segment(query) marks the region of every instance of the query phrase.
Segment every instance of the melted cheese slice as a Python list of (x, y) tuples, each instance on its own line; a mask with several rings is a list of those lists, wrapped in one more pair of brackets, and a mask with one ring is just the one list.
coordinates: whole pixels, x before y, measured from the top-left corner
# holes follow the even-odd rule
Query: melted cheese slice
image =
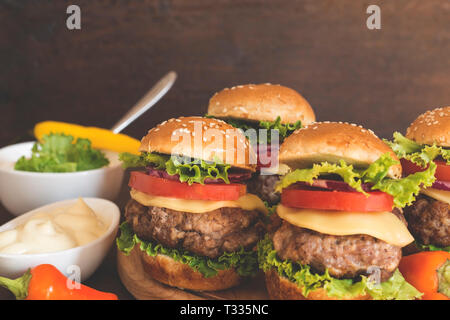
[(355, 212), (326, 211), (307, 209), (290, 208), (280, 204), (277, 208), (277, 212), (280, 217), (293, 225), (313, 230), (321, 233), (333, 235), (347, 235), (364, 234), (369, 235), (393, 245), (403, 247), (410, 243), (414, 240), (406, 227), (395, 215), (390, 212), (373, 212), (369, 213)]
[(153, 206), (165, 208), (173, 210), (194, 213), (202, 213), (212, 211), (220, 208), (227, 207), (240, 208), (244, 210), (256, 210), (267, 214), (267, 209), (261, 199), (255, 195), (251, 194), (247, 194), (234, 201), (219, 201), (197, 200), (190, 200), (175, 198), (157, 196), (153, 196), (133, 189), (131, 189), (130, 194), (133, 199), (145, 206)]
[(439, 189), (427, 188), (428, 189), (424, 189), (420, 192), (426, 195), (439, 201), (444, 202), (448, 204), (450, 204), (450, 191), (440, 190)]

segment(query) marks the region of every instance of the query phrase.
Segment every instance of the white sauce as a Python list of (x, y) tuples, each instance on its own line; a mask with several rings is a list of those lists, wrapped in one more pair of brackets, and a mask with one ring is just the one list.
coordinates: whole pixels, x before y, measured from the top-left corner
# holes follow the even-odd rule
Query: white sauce
[(11, 254), (27, 254), (44, 253), (60, 251), (84, 245), (98, 238), (106, 232), (107, 226), (100, 220), (92, 209), (80, 198), (74, 205), (59, 208), (50, 212), (43, 212), (35, 214), (23, 224), (11, 230), (0, 232), (0, 253)]

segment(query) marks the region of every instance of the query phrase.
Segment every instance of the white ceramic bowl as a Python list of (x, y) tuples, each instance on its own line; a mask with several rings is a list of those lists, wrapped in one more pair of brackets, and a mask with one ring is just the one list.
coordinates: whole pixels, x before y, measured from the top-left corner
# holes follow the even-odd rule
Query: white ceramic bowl
[[(107, 200), (96, 198), (83, 198), (87, 205), (93, 209), (97, 215), (105, 224), (109, 226), (106, 232), (99, 238), (85, 245), (66, 250), (51, 253), (31, 254), (6, 254), (0, 253), (0, 275), (11, 278), (15, 278), (25, 273), (28, 269), (41, 264), (52, 264), (67, 276), (75, 277), (74, 268), (79, 268), (81, 280), (82, 282), (91, 276), (101, 263), (107, 253), (117, 234), (120, 217), (120, 209), (112, 202)], [(36, 209), (22, 215), (8, 222), (0, 227), (0, 232), (12, 229), (26, 222), (30, 217), (39, 212), (46, 211), (51, 211), (59, 207), (68, 206), (75, 203), (78, 199), (71, 199), (50, 204)]]
[(15, 215), (19, 215), (23, 213), (46, 204), (62, 200), (80, 197), (95, 197), (113, 200), (118, 196), (123, 181), (124, 171), (118, 158), (118, 154), (112, 151), (102, 150), (110, 161), (109, 165), (102, 168), (91, 170), (69, 173), (44, 173), (20, 171), (14, 170), (14, 163), (22, 156), (31, 157), (31, 150), (34, 142), (26, 142), (5, 147), (0, 150), (0, 200), (9, 212)]

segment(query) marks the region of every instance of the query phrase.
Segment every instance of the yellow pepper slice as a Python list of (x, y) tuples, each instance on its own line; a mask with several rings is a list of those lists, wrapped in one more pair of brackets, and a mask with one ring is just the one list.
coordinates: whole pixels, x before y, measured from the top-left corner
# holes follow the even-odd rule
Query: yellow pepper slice
[(86, 138), (90, 140), (93, 148), (100, 149), (104, 149), (119, 152), (127, 152), (138, 155), (139, 153), (138, 149), (140, 145), (140, 141), (124, 134), (116, 134), (111, 131), (110, 130), (96, 127), (87, 127), (69, 123), (53, 121), (45, 121), (36, 124), (34, 128), (34, 134), (37, 140), (42, 141), (42, 137), (47, 134), (54, 133), (62, 133), (73, 136), (74, 139), (81, 138)]

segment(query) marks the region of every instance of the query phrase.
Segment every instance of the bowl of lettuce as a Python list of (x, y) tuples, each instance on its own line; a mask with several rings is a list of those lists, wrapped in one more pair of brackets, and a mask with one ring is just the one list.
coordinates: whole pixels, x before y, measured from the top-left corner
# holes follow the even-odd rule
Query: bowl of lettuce
[(42, 142), (27, 142), (11, 145), (0, 149), (0, 200), (7, 210), (16, 216), (46, 204), (62, 200), (80, 197), (94, 197), (114, 200), (119, 193), (123, 179), (124, 172), (116, 152), (105, 150), (92, 149), (90, 140), (81, 138), (75, 139), (71, 136), (62, 134), (51, 134), (43, 137)]

